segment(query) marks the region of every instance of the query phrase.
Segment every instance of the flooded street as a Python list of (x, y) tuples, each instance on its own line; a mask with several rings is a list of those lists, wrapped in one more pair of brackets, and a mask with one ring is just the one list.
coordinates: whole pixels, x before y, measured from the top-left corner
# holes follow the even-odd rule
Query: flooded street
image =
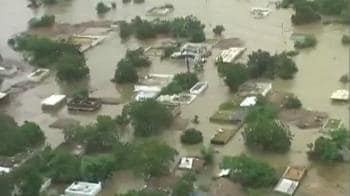
[[(169, 18), (177, 16), (196, 15), (206, 26), (207, 38), (213, 38), (212, 28), (216, 25), (222, 24), (226, 29), (223, 33), (225, 37), (237, 37), (243, 40), (247, 49), (245, 55), (257, 49), (267, 50), (273, 53), (293, 49), (293, 42), (289, 39), (293, 32), (311, 33), (315, 35), (318, 41), (316, 48), (302, 50), (295, 58), (299, 71), (292, 80), (276, 80), (272, 83), (274, 89), (292, 92), (298, 96), (304, 107), (326, 112), (332, 117), (341, 119), (348, 128), (349, 120), (349, 104), (334, 104), (330, 101), (329, 97), (334, 90), (348, 87), (339, 82), (339, 78), (349, 71), (349, 48), (341, 44), (341, 36), (349, 30), (346, 26), (333, 24), (327, 25), (322, 24), (303, 26), (295, 28), (291, 26), (290, 17), (292, 10), (273, 10), (270, 16), (263, 19), (254, 19), (249, 13), (250, 7), (265, 6), (268, 2), (264, 0), (203, 0), (197, 1), (177, 0), (172, 2), (175, 8), (174, 12), (170, 14)], [(153, 39), (144, 43), (131, 39), (124, 43), (119, 37), (118, 32), (112, 32), (108, 38), (100, 45), (86, 52), (85, 56), (90, 70), (90, 79), (76, 84), (62, 84), (57, 81), (52, 72), (50, 77), (35, 87), (24, 92), (13, 98), (9, 104), (0, 107), (1, 110), (11, 115), (20, 123), (26, 120), (33, 121), (39, 124), (45, 132), (48, 143), (55, 147), (63, 141), (63, 135), (60, 130), (49, 128), (50, 124), (58, 118), (68, 117), (76, 119), (85, 124), (92, 122), (101, 114), (115, 116), (121, 112), (122, 105), (112, 106), (104, 104), (98, 113), (70, 114), (65, 107), (55, 113), (42, 113), (40, 102), (51, 94), (58, 93), (70, 94), (76, 89), (88, 86), (93, 96), (120, 97), (127, 103), (132, 88), (117, 86), (111, 82), (117, 62), (124, 56), (127, 49), (142, 46), (146, 47), (153, 43)], [(292, 132), (295, 136), (290, 151), (286, 154), (275, 154), (252, 152), (246, 149), (239, 132), (227, 145), (215, 148), (219, 151), (214, 162), (219, 163), (224, 155), (236, 155), (245, 152), (268, 162), (281, 173), (287, 165), (307, 165), (310, 169), (306, 178), (297, 192), (296, 196), (327, 195), (344, 195), (348, 194), (349, 170), (349, 164), (337, 163), (331, 167), (308, 161), (306, 154), (308, 143), (313, 142), (318, 135), (318, 130), (312, 129), (301, 130), (292, 126)], [(92, 20), (98, 20), (95, 9), (96, 0), (70, 0), (58, 5), (39, 10), (35, 12), (26, 7), (26, 1), (14, 0), (7, 0), (0, 6), (0, 23), (2, 27), (0, 35), (0, 54), (5, 58), (21, 61), (21, 54), (15, 52), (7, 46), (7, 40), (15, 34), (26, 30), (28, 21), (33, 15), (46, 13), (55, 14), (57, 22), (77, 23)], [(192, 119), (195, 114), (199, 116), (200, 124), (196, 125), (189, 123), (188, 127), (195, 127), (203, 132), (204, 138), (204, 144), (208, 144), (210, 139), (218, 128), (224, 126), (208, 122), (209, 118), (217, 109), (220, 104), (232, 96), (223, 81), (218, 75), (214, 63), (215, 56), (218, 52), (217, 48), (204, 67), (205, 71), (200, 75), (200, 79), (209, 82), (209, 88), (191, 104), (182, 107), (181, 119)], [(103, 19), (118, 20), (129, 20), (138, 15), (145, 16), (147, 9), (170, 2), (163, 0), (147, 0), (144, 4), (129, 4), (123, 5), (121, 1), (117, 1), (117, 9), (108, 13)], [(118, 173), (105, 186), (102, 196), (112, 196), (117, 192), (124, 192), (130, 188), (141, 188), (143, 182), (123, 173)], [(200, 146), (187, 147), (180, 143), (181, 130), (170, 130), (165, 132), (159, 137), (178, 150), (180, 155), (199, 155)], [(161, 61), (157, 58), (152, 58), (152, 65), (148, 72), (156, 73), (173, 74), (186, 71), (185, 62), (167, 60)], [(207, 184), (218, 168), (210, 169), (202, 175), (204, 179), (199, 179), (200, 183)], [(26, 68), (22, 75), (26, 75), (32, 68), (25, 64)]]

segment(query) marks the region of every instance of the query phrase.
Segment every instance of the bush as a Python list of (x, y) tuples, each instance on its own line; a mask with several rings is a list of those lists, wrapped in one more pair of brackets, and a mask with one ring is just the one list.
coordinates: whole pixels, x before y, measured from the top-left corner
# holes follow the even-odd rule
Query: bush
[(130, 0), (122, 0), (122, 1), (124, 4), (129, 3), (132, 1)]
[(300, 49), (306, 48), (313, 47), (317, 44), (317, 41), (315, 37), (311, 35), (306, 35), (304, 39), (305, 40), (299, 41), (298, 40), (294, 42), (294, 47)]
[(213, 29), (214, 34), (217, 35), (221, 35), (222, 33), (225, 29), (223, 26), (224, 25), (216, 25)]
[(38, 19), (39, 18), (33, 18), (29, 21), (29, 25), (31, 28), (44, 27), (48, 27), (54, 25), (55, 21), (55, 16), (53, 15), (46, 15), (42, 16), (42, 17)]
[(226, 169), (231, 169), (230, 178), (234, 181), (241, 183), (244, 186), (256, 188), (269, 186), (273, 185), (277, 182), (277, 178), (275, 170), (272, 167), (265, 163), (251, 158), (243, 154), (235, 157), (224, 157), (222, 167)]
[(302, 104), (300, 100), (295, 96), (288, 96), (285, 101), (284, 106), (285, 108), (290, 109), (298, 109), (302, 107)]
[(185, 144), (197, 144), (202, 142), (203, 141), (203, 137), (201, 132), (193, 128), (192, 128), (185, 130), (185, 131), (181, 136), (181, 142)]
[(130, 114), (132, 124), (135, 130), (135, 136), (149, 136), (158, 133), (163, 129), (167, 127), (172, 123), (173, 117), (171, 113), (165, 106), (153, 99), (146, 99), (146, 100), (138, 102), (133, 103), (130, 108)]
[(103, 2), (99, 2), (96, 6), (96, 10), (98, 15), (101, 15), (107, 13), (110, 9), (110, 7), (106, 6)]

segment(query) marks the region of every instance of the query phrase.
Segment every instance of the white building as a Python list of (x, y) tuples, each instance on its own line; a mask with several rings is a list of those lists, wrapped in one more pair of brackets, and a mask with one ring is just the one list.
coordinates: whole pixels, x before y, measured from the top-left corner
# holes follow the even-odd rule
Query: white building
[(65, 190), (64, 195), (65, 196), (97, 196), (97, 195), (102, 189), (101, 183), (97, 183), (81, 182), (75, 182), (72, 184)]
[(66, 100), (66, 95), (54, 95), (56, 94), (52, 95), (47, 98), (41, 102), (42, 108), (45, 109), (53, 109), (57, 108), (63, 104)]
[(217, 63), (220, 59), (225, 63), (231, 63), (239, 57), (246, 49), (246, 48), (233, 47), (226, 50), (222, 50), (220, 54), (216, 59)]

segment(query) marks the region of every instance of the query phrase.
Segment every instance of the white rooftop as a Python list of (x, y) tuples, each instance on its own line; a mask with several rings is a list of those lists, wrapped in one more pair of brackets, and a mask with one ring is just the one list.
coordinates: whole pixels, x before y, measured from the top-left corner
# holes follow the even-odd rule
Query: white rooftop
[(218, 175), (218, 177), (221, 177), (228, 176), (231, 170), (232, 169), (221, 169)]
[(47, 98), (41, 102), (42, 105), (53, 106), (59, 103), (65, 99), (66, 97), (66, 95), (59, 95), (53, 94), (55, 95), (52, 95)]
[(337, 100), (341, 100), (345, 101), (349, 100), (349, 91), (344, 89), (339, 89), (341, 90), (337, 90), (332, 93), (331, 98), (332, 99)]
[(69, 186), (65, 191), (65, 196), (95, 196), (102, 190), (101, 183), (97, 183), (81, 182), (75, 182)]
[(0, 92), (0, 99), (2, 99), (8, 95), (5, 93)]
[(134, 92), (138, 92), (142, 91), (147, 92), (160, 92), (161, 90), (162, 89), (158, 86), (151, 86), (139, 85), (135, 85), (134, 88)]
[(192, 169), (193, 165), (194, 158), (186, 157), (182, 157), (178, 166), (180, 169)]
[(157, 96), (158, 94), (158, 92), (154, 91), (140, 91), (140, 93), (139, 91), (135, 97), (135, 100), (138, 101), (145, 100), (143, 99), (153, 98)]
[(246, 50), (246, 48), (233, 47), (225, 50), (222, 50), (221, 54), (220, 54), (216, 60), (218, 60), (220, 56), (221, 57), (223, 62), (225, 63), (229, 63), (233, 62), (236, 58)]
[(293, 195), (295, 191), (299, 184), (299, 182), (291, 180), (284, 178), (281, 179), (274, 189), (275, 191), (283, 193), (289, 195)]
[(257, 101), (257, 97), (253, 96), (249, 96), (251, 97), (247, 97), (240, 103), (240, 107), (246, 107), (253, 106), (255, 105)]
[(8, 173), (13, 169), (6, 167), (1, 167), (0, 165), (0, 174), (3, 173)]

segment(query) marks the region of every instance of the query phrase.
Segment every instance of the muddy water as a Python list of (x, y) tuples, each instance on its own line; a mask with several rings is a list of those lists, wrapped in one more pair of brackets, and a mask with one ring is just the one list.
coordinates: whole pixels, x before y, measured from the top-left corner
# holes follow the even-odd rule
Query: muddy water
[[(273, 84), (274, 88), (293, 92), (301, 99), (305, 107), (328, 112), (330, 116), (341, 118), (348, 126), (348, 104), (332, 104), (329, 99), (330, 93), (335, 89), (348, 87), (339, 83), (339, 77), (348, 71), (349, 59), (348, 49), (340, 44), (341, 35), (348, 30), (344, 26), (336, 25), (315, 25), (295, 28), (291, 27), (289, 18), (292, 10), (274, 10), (269, 17), (259, 20), (254, 19), (249, 15), (249, 11), (252, 6), (265, 6), (267, 1), (253, 0), (208, 0), (194, 1), (179, 0), (172, 2), (176, 9), (169, 17), (193, 14), (206, 24), (207, 38), (214, 36), (211, 31), (212, 27), (218, 24), (225, 25), (224, 37), (238, 37), (245, 41), (248, 52), (259, 48), (274, 52), (292, 49), (290, 38), (292, 32), (305, 32), (315, 34), (318, 40), (317, 48), (302, 51), (295, 59), (299, 68), (298, 72), (294, 80), (286, 81), (275, 80)], [(69, 117), (77, 119), (86, 124), (92, 122), (96, 117), (97, 113), (89, 114), (71, 114), (64, 108), (53, 114), (42, 113), (40, 106), (40, 101), (51, 94), (59, 92), (64, 93), (69, 93), (76, 89), (87, 85), (94, 95), (127, 98), (131, 89), (127, 87), (116, 86), (109, 81), (113, 74), (117, 61), (123, 57), (127, 48), (150, 45), (152, 41), (144, 43), (132, 39), (124, 43), (119, 38), (117, 33), (114, 33), (101, 45), (91, 50), (86, 53), (87, 62), (91, 72), (90, 80), (76, 84), (61, 84), (56, 81), (53, 74), (41, 84), (15, 97), (10, 104), (0, 109), (15, 117), (17, 121), (31, 120), (40, 124), (45, 131), (48, 143), (55, 146), (62, 142), (63, 137), (61, 132), (47, 126), (59, 117)], [(348, 166), (344, 164), (335, 164), (330, 167), (308, 161), (305, 153), (307, 144), (314, 140), (318, 135), (318, 130), (302, 130), (292, 127), (292, 131), (295, 136), (290, 152), (284, 155), (269, 154), (249, 151), (245, 147), (239, 133), (225, 147), (216, 147), (218, 152), (216, 162), (219, 163), (223, 155), (235, 155), (245, 152), (270, 163), (281, 172), (287, 164), (306, 165), (310, 167), (309, 173), (296, 195), (315, 195), (316, 190), (318, 195), (345, 195), (348, 191)], [(99, 19), (96, 15), (95, 8), (96, 0), (72, 0), (34, 12), (24, 6), (23, 1), (16, 0), (3, 2), (0, 8), (0, 22), (2, 29), (0, 35), (0, 51), (3, 56), (20, 60), (20, 55), (10, 50), (6, 44), (8, 37), (26, 29), (27, 21), (32, 15), (46, 13), (55, 14), (58, 21), (74, 23)], [(209, 143), (210, 138), (216, 129), (223, 126), (208, 122), (209, 117), (223, 101), (229, 99), (231, 95), (221, 79), (217, 75), (213, 57), (205, 65), (205, 70), (201, 78), (209, 82), (209, 88), (190, 105), (183, 107), (182, 118), (192, 119), (195, 114), (199, 116), (200, 122), (196, 127), (204, 132), (205, 145)], [(127, 20), (139, 15), (143, 16), (149, 8), (166, 3), (166, 0), (152, 0), (140, 5), (131, 4), (125, 5), (118, 1), (116, 10), (107, 14), (103, 19)], [(102, 195), (109, 196), (117, 192), (123, 192), (129, 188), (140, 188), (143, 182), (127, 174), (117, 174), (106, 185)], [(158, 137), (178, 149), (180, 155), (195, 155), (199, 153), (200, 146), (187, 147), (182, 145), (178, 140), (181, 130), (170, 130)], [(149, 71), (159, 73), (174, 73), (185, 71), (185, 66), (183, 62), (161, 61), (155, 58)], [(120, 111), (122, 106), (104, 106), (97, 114), (117, 115)], [(205, 171), (199, 181), (203, 184), (210, 184), (210, 178), (217, 169)], [(11, 16), (11, 21), (5, 20)]]

